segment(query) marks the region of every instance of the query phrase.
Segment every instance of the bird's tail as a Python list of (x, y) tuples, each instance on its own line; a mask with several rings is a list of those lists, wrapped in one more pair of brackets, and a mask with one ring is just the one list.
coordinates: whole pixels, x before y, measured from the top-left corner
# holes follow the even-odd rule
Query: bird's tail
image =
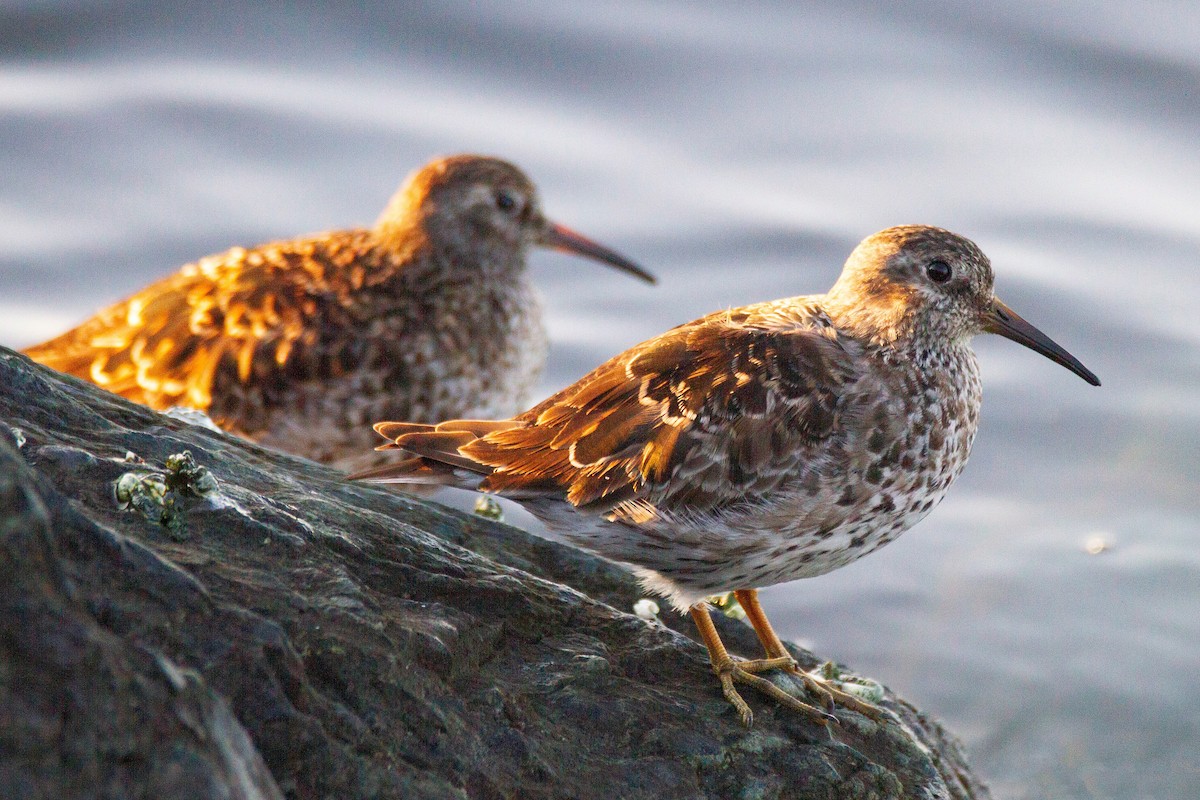
[(518, 424), (510, 420), (495, 421), (481, 420), (454, 420), (434, 425), (400, 422), (379, 422), (373, 427), (379, 434), (390, 441), (375, 449), (380, 450), (399, 449), (410, 456), (394, 463), (361, 471), (350, 475), (348, 479), (383, 484), (439, 485), (476, 490), (482, 481), (492, 472), (492, 468), (460, 453), (461, 448), (492, 432), (514, 427)]

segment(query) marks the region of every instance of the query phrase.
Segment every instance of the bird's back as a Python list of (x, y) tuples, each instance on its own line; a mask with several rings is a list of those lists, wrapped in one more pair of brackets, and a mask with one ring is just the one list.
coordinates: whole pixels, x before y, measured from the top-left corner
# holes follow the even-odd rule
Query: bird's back
[[(370, 230), (348, 230), (262, 245), (251, 249), (237, 248), (199, 260), (105, 309), (72, 330), (24, 351), (31, 358), (58, 370), (84, 378), (135, 401), (160, 410), (177, 405), (193, 407), (227, 419), (231, 427), (251, 433), (258, 427), (247, 412), (230, 407), (224, 393), (256, 384), (268, 406), (271, 392), (299, 367), (299, 353), (320, 344), (322, 325), (313, 321), (346, 304), (352, 292), (396, 269), (373, 244)], [(331, 363), (313, 364), (309, 354), (309, 368), (337, 369)]]

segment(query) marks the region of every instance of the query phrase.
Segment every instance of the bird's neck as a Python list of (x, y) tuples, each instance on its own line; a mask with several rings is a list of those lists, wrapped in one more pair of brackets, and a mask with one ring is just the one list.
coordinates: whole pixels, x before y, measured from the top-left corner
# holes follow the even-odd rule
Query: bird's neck
[(401, 215), (390, 215), (385, 213), (376, 224), (372, 230), (376, 244), (398, 263), (411, 262), (420, 259), (421, 255), (430, 249), (430, 240), (423, 226), (409, 216)]
[(387, 252), (393, 262), (404, 265), (397, 278), (407, 283), (428, 288), (437, 285), (485, 285), (510, 282), (520, 279), (525, 273), (525, 258), (521, 248), (484, 246), (469, 236), (455, 236), (443, 231), (443, 235), (430, 236), (425, 225), (408, 217), (390, 217), (386, 214), (376, 225), (373, 231), (378, 246)]
[(899, 364), (907, 364), (921, 371), (942, 369), (948, 364), (961, 365), (974, 363), (974, 354), (968, 339), (954, 336), (944, 330), (931, 326), (919, 316), (907, 313), (907, 300), (896, 297), (893, 303), (877, 297), (867, 304), (858, 299), (851, 304), (831, 291), (820, 305), (838, 330), (865, 345), (885, 360)]
[(911, 354), (943, 350), (956, 352), (969, 345), (970, 336), (963, 332), (967, 329), (949, 307), (934, 314), (927, 306), (918, 314), (913, 310), (922, 308), (921, 300), (904, 287), (887, 286), (874, 290), (855, 287), (843, 291), (840, 281), (823, 299), (822, 306), (835, 325), (859, 340), (873, 345)]
[(836, 285), (825, 297), (821, 305), (836, 327), (859, 340), (883, 347), (907, 349), (909, 344), (920, 338), (920, 332), (914, 328), (912, 315), (907, 314), (907, 298), (900, 295), (880, 295), (873, 297), (869, 303), (864, 303), (858, 294), (841, 292)]
[(467, 282), (499, 283), (512, 282), (523, 277), (527, 271), (523, 252), (510, 248), (482, 247), (476, 242), (465, 240), (446, 242), (434, 248), (435, 258), (455, 280)]

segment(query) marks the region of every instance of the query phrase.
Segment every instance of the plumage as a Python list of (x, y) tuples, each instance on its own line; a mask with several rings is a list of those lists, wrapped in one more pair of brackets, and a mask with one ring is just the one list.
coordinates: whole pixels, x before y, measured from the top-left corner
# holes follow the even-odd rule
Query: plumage
[(592, 257), (649, 281), (651, 276), (620, 256), (544, 218), (534, 184), (514, 165), (494, 158), (466, 155), (435, 160), (409, 177), (374, 227), (325, 233), (246, 249), (238, 247), (200, 260), (103, 311), (69, 332), (25, 351), (31, 358), (159, 410), (181, 405), (203, 410), (221, 427), (263, 443), (321, 460), (360, 465), (372, 439), (366, 423), (387, 416), (430, 422), (452, 416), (505, 417), (520, 409), (543, 367), (547, 346), (539, 299), (525, 271), (525, 253), (534, 244)]
[[(632, 567), (648, 588), (695, 616), (727, 695), (746, 721), (750, 714), (731, 682), (755, 683), (752, 673), (787, 660), (761, 609), (751, 615), (769, 658), (741, 664), (729, 659), (707, 620), (704, 597), (731, 590), (757, 609), (755, 589), (839, 568), (889, 542), (930, 512), (965, 466), (977, 427), (982, 388), (970, 338), (984, 331), (999, 333), (1034, 348), (1097, 385), (1095, 375), (994, 297), (991, 264), (972, 242), (947, 231), (922, 225), (883, 230), (858, 245), (830, 293), (784, 299), (711, 314), (629, 349), (528, 411), (489, 430), (450, 422), (435, 427), (381, 423), (376, 429), (414, 457), (361, 478), (399, 483), (441, 472), (449, 483), (518, 499), (542, 520), (585, 549)], [(805, 677), (808, 688), (866, 713), (863, 705)]]

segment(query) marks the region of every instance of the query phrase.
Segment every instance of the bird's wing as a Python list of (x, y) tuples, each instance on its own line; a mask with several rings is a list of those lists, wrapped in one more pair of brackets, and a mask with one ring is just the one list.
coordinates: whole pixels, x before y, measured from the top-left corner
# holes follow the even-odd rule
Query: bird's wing
[(663, 508), (686, 508), (693, 513), (768, 494), (822, 441), (839, 432), (844, 388), (858, 377), (857, 367), (826, 318), (816, 308), (792, 307), (783, 315), (775, 305), (711, 315), (673, 330), (621, 354), (526, 413), (490, 431), (449, 423), (433, 428), (377, 426), (383, 434), (395, 433), (395, 445), (431, 462), (484, 474), (480, 488), (516, 498), (559, 497), (582, 509), (636, 520)]
[[(332, 233), (318, 237), (264, 245), (250, 250), (238, 248), (200, 260), (103, 311), (61, 336), (24, 350), (31, 358), (58, 370), (79, 376), (138, 402), (160, 409), (177, 404), (209, 409), (214, 380), (258, 381), (283, 369), (301, 346), (312, 343), (314, 330), (303, 323), (327, 297), (335, 299), (365, 279), (344, 256), (355, 249)], [(344, 236), (351, 237), (359, 232), (347, 231)]]

